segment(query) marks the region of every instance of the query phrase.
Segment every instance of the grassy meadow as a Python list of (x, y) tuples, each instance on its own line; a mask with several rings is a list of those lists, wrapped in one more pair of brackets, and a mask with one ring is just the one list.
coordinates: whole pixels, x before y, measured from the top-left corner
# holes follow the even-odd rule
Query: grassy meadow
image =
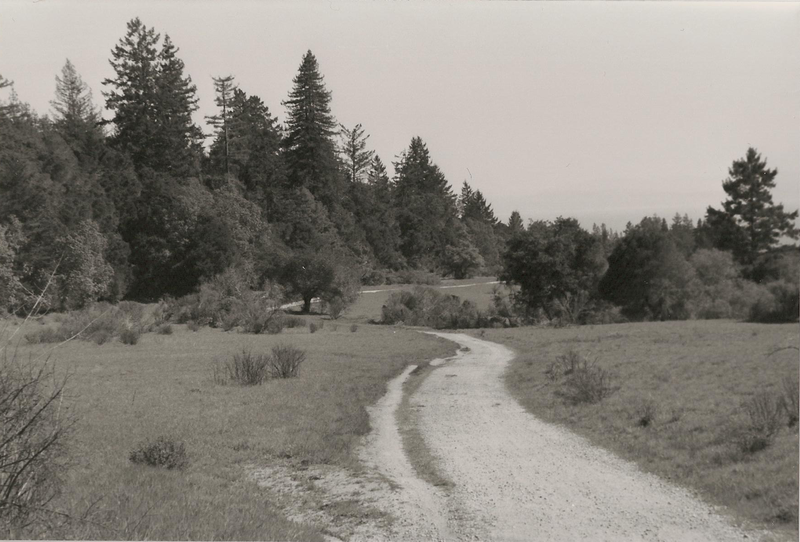
[[(780, 428), (765, 450), (744, 450), (741, 442), (750, 421), (744, 406), (758, 396), (776, 400), (787, 392), (783, 386), (798, 388), (798, 325), (763, 325), (724, 321), (686, 321), (575, 327), (474, 330), (470, 334), (510, 346), (519, 354), (507, 372), (507, 386), (525, 408), (543, 420), (564, 425), (598, 444), (636, 462), (641, 468), (696, 491), (709, 502), (729, 507), (738, 517), (796, 537), (798, 522), (798, 428), (782, 418)], [(575, 404), (565, 399), (560, 381), (548, 377), (553, 361), (570, 351), (577, 352), (611, 373), (612, 393), (596, 404)]]
[[(50, 506), (77, 517), (84, 515), (88, 521), (72, 522), (44, 533), (48, 538), (322, 540), (319, 530), (287, 521), (269, 493), (247, 478), (248, 468), (276, 461), (303, 466), (322, 463), (358, 469), (354, 448), (370, 428), (366, 407), (384, 395), (386, 382), (401, 372), (408, 363), (449, 355), (455, 350), (450, 343), (409, 330), (363, 325), (351, 332), (351, 321), (328, 321), (312, 335), (307, 327), (288, 329), (279, 335), (249, 335), (206, 328), (193, 332), (184, 325), (174, 325), (172, 334), (145, 333), (136, 345), (125, 345), (116, 340), (101, 345), (77, 340), (57, 347), (50, 355), (59, 372), (69, 372), (69, 402), (77, 421), (70, 444), (72, 466), (64, 474), (64, 493)], [(260, 386), (219, 385), (214, 382), (214, 364), (245, 348), (266, 353), (278, 343), (299, 347), (308, 354), (297, 379), (269, 380)], [(131, 464), (128, 454), (142, 443), (162, 435), (185, 442), (190, 465), (181, 472)], [(53, 345), (26, 345), (23, 338), (16, 354), (24, 359), (48, 354)], [(305, 317), (319, 324), (321, 316)]]

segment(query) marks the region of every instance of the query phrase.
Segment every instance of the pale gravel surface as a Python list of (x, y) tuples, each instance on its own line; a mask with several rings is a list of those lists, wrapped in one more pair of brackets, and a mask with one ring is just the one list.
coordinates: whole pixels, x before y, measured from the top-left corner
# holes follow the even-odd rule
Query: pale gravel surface
[(730, 521), (682, 489), (642, 472), (635, 467), (562, 428), (542, 422), (523, 410), (504, 388), (503, 372), (514, 354), (505, 347), (460, 334), (431, 333), (459, 343), (464, 349), (427, 377), (409, 403), (418, 409), (421, 433), (439, 462), (442, 473), (456, 484), (446, 494), (417, 478), (403, 452), (395, 417), (404, 376), (391, 383), (388, 394), (371, 411), (374, 431), (361, 455), (365, 462), (399, 484), (381, 507), (390, 510), (398, 519), (388, 540), (545, 540), (549, 541), (602, 540), (647, 540), (682, 541), (759, 539), (768, 533), (743, 532), (731, 525)]

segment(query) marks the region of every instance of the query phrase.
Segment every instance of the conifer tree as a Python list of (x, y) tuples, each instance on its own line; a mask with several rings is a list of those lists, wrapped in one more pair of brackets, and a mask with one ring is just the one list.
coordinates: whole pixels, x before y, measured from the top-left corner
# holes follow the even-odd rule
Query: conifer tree
[(739, 262), (748, 264), (754, 262), (758, 255), (777, 245), (782, 235), (796, 240), (800, 232), (793, 223), (798, 216), (798, 211), (786, 213), (782, 204), (773, 204), (771, 191), (775, 186), (776, 169), (767, 169), (767, 163), (754, 148), (749, 148), (744, 158), (734, 161), (729, 170), (729, 177), (723, 183), (723, 188), (728, 196), (721, 210), (708, 207), (706, 225), (723, 233), (717, 236), (721, 249), (732, 249)]
[(206, 116), (207, 123), (216, 130), (216, 139), (224, 143), (223, 153), (226, 176), (230, 174), (230, 165), (229, 160), (230, 152), (229, 139), (230, 111), (233, 94), (238, 86), (233, 82), (234, 76), (230, 75), (223, 77), (212, 77), (215, 89), (215, 103), (220, 109), (220, 113), (212, 116)]
[(67, 58), (60, 77), (56, 75), (56, 86), (55, 99), (51, 102), (54, 112), (55, 127), (76, 154), (78, 158), (84, 161), (88, 159), (96, 161), (99, 157), (104, 140), (104, 135), (100, 124), (101, 118), (98, 110), (93, 102), (91, 91), (75, 69), (74, 65)]
[(358, 124), (351, 130), (342, 124), (340, 127), (340, 136), (341, 142), (340, 149), (347, 178), (351, 183), (362, 182), (372, 162), (374, 151), (365, 149), (369, 135), (365, 135), (362, 125)]
[(508, 229), (512, 234), (517, 233), (524, 231), (524, 224), (521, 217), (519, 212), (515, 210), (511, 214), (508, 221)]
[(304, 56), (298, 72), (293, 81), (293, 87), (288, 98), (284, 103), (287, 109), (287, 131), (284, 143), (288, 180), (291, 185), (297, 188), (305, 187), (318, 199), (327, 206), (338, 200), (340, 193), (340, 183), (333, 139), (336, 133), (337, 124), (330, 110), (331, 93), (326, 88), (315, 57), (309, 50)]

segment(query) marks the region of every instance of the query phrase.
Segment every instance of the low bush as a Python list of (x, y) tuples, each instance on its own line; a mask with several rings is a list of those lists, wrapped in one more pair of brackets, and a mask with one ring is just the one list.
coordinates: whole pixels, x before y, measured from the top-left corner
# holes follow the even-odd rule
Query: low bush
[(419, 286), (410, 291), (404, 290), (392, 293), (383, 307), (381, 323), (390, 325), (400, 323), (417, 326), (428, 326), (437, 329), (453, 329), (487, 327), (491, 323), (488, 315), (478, 309), (474, 303), (468, 300), (462, 301), (456, 296), (442, 293), (434, 289)]
[(161, 335), (169, 335), (173, 334), (173, 329), (171, 325), (169, 324), (163, 324), (157, 328), (157, 333)]
[(773, 441), (776, 434), (784, 422), (784, 408), (782, 404), (782, 397), (775, 397), (769, 392), (763, 391), (758, 393), (748, 400), (742, 403), (741, 408), (745, 415), (738, 428), (736, 441), (741, 451), (745, 453), (755, 453), (768, 447)]
[(799, 413), (798, 396), (800, 391), (798, 387), (798, 381), (796, 376), (786, 376), (782, 382), (782, 389), (783, 393), (781, 403), (784, 409), (789, 427), (797, 426)]
[(256, 354), (246, 348), (240, 352), (236, 353), (230, 358), (224, 361), (217, 362), (214, 368), (214, 379), (217, 384), (226, 384), (232, 382), (241, 385), (259, 385), (269, 378), (270, 363), (270, 359), (268, 355), (260, 354)]
[(795, 322), (800, 316), (800, 286), (784, 280), (777, 280), (766, 285), (767, 292), (761, 295), (751, 307), (748, 319), (753, 322), (766, 323)]
[(284, 324), (286, 328), (297, 328), (306, 326), (306, 320), (300, 317), (292, 316), (286, 316), (284, 319)]
[(171, 470), (175, 469), (181, 470), (187, 467), (189, 462), (184, 443), (168, 437), (161, 436), (153, 441), (144, 443), (134, 450), (129, 453), (129, 460), (134, 463), (163, 468)]
[(590, 360), (572, 349), (565, 354), (556, 357), (556, 361), (551, 363), (545, 371), (549, 379), (554, 382), (558, 382), (561, 386), (559, 394), (572, 404), (590, 403), (597, 403), (613, 392), (612, 376), (608, 371), (599, 366), (596, 359)]
[(637, 405), (635, 415), (636, 425), (645, 428), (652, 426), (655, 422), (658, 413), (658, 409), (656, 404), (653, 400), (648, 398), (642, 401)]
[(410, 270), (393, 271), (386, 274), (385, 279), (385, 284), (389, 285), (396, 284), (409, 284), (435, 286), (441, 283), (441, 277), (437, 274), (419, 270)]
[(309, 322), (308, 326), (310, 334), (311, 333), (315, 333), (319, 328), (315, 322)]
[(121, 331), (119, 335), (120, 340), (123, 344), (130, 345), (136, 345), (141, 337), (141, 332), (137, 329), (133, 328), (129, 328)]
[(190, 331), (194, 332), (196, 332), (199, 330), (200, 326), (196, 321), (190, 321), (187, 323), (187, 327)]
[(350, 331), (354, 333), (358, 331), (358, 325), (354, 324), (353, 323), (350, 327)]
[(278, 345), (272, 348), (272, 353), (269, 359), (271, 376), (275, 378), (286, 378), (297, 377), (299, 374), (299, 367), (305, 360), (306, 356), (305, 352), (292, 346), (286, 345)]

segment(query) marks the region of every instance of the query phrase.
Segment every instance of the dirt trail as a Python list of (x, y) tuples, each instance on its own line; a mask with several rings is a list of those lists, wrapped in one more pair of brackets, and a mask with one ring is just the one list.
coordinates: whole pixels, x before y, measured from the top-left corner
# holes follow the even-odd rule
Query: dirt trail
[(459, 343), (464, 350), (431, 373), (411, 399), (411, 406), (419, 411), (420, 429), (426, 442), (439, 461), (444, 475), (456, 483), (447, 495), (415, 477), (401, 447), (394, 414), (400, 398), (402, 378), (393, 382), (386, 397), (372, 410), (374, 433), (364, 451), (366, 461), (398, 484), (391, 510), (399, 517), (392, 540), (546, 540), (550, 541), (601, 540), (662, 540), (666, 541), (735, 540), (759, 538), (756, 533), (743, 534), (707, 505), (692, 497), (688, 492), (642, 472), (635, 467), (562, 428), (541, 422), (523, 410), (504, 388), (502, 374), (514, 354), (505, 347), (460, 334), (431, 333)]

